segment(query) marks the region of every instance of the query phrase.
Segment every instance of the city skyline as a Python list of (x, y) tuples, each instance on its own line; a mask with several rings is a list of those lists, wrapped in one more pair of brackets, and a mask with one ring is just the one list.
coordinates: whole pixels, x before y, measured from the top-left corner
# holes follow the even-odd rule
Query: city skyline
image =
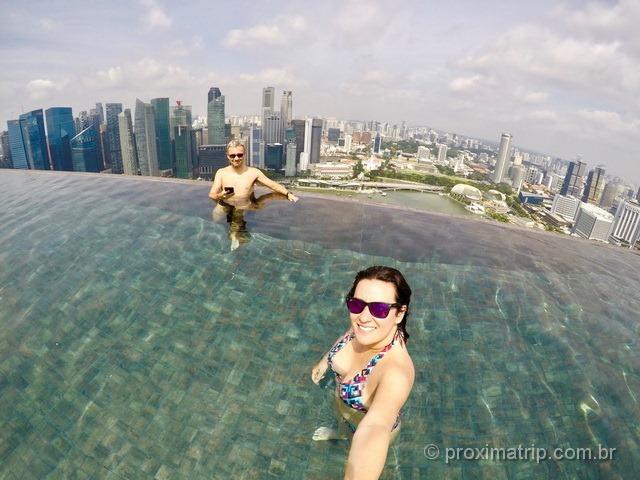
[[(37, 15), (23, 7), (5, 2), (2, 24), (0, 95), (0, 123), (17, 118), (21, 113), (50, 106), (71, 106), (77, 113), (98, 102), (120, 102), (131, 108), (137, 98), (169, 97), (193, 106), (194, 117), (207, 115), (202, 92), (215, 85), (225, 92), (227, 115), (257, 115), (263, 86), (276, 86), (276, 103), (283, 89), (295, 91), (294, 118), (312, 116), (385, 121), (422, 125), (479, 138), (495, 138), (497, 132), (511, 132), (520, 147), (572, 160), (580, 153), (590, 166), (604, 164), (608, 172), (638, 182), (640, 165), (636, 158), (640, 126), (640, 106), (634, 94), (640, 84), (640, 47), (631, 27), (640, 19), (640, 7), (629, 0), (613, 4), (572, 2), (562, 4), (516, 5), (460, 3), (433, 8), (411, 1), (389, 12), (376, 2), (325, 3), (310, 15), (304, 3), (281, 2), (271, 5), (223, 2), (214, 11), (199, 1), (177, 11), (165, 2), (145, 0), (124, 8), (124, 4), (94, 6), (90, 11), (72, 5), (53, 8), (41, 3)], [(93, 49), (78, 48), (77, 38), (100, 38)], [(95, 18), (114, 19), (96, 35)]]

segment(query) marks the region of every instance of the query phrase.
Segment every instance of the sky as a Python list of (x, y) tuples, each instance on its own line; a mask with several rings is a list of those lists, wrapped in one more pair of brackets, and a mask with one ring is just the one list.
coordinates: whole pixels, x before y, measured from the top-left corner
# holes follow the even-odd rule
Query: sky
[(294, 118), (316, 116), (419, 125), (499, 142), (501, 132), (512, 132), (514, 145), (569, 160), (581, 155), (590, 168), (598, 165), (634, 184), (640, 183), (640, 18), (640, 1), (634, 0), (585, 2), (441, 1), (384, 2), (379, 0), (305, 1), (201, 1), (171, 2), (163, 0), (25, 2), (0, 0), (0, 125), (26, 111), (54, 106), (72, 106), (75, 115), (100, 103), (119, 102), (132, 109), (136, 98), (168, 97), (193, 107), (194, 114), (205, 116), (208, 88), (217, 85), (226, 97), (226, 115), (259, 114), (262, 86), (274, 86), (279, 92), (292, 89)]

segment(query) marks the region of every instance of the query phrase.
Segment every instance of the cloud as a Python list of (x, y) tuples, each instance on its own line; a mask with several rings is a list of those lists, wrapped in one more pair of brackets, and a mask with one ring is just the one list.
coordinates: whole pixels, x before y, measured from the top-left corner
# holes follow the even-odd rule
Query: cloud
[(479, 85), (483, 77), (477, 74), (472, 76), (464, 77), (459, 77), (452, 80), (449, 85), (449, 90), (455, 92), (469, 92), (475, 90)]
[(50, 18), (41, 18), (38, 22), (41, 29), (46, 32), (52, 32), (60, 30), (62, 26), (60, 22)]
[(558, 120), (558, 115), (556, 111), (550, 110), (536, 110), (526, 114), (526, 118), (534, 120), (545, 120), (549, 121)]
[(182, 67), (168, 63), (163, 63), (152, 58), (146, 57), (136, 62), (122, 66), (115, 66), (99, 71), (95, 74), (82, 77), (82, 83), (87, 87), (100, 89), (122, 87), (137, 89), (145, 89), (180, 88), (192, 86), (197, 84), (197, 79)]
[(163, 29), (170, 28), (172, 23), (171, 19), (157, 3), (153, 0), (140, 0), (140, 2), (146, 9), (144, 21), (147, 26), (152, 29), (157, 28)]
[(274, 21), (268, 24), (260, 24), (244, 29), (234, 29), (229, 31), (226, 35), (223, 41), (223, 45), (229, 48), (247, 48), (259, 46), (281, 46), (285, 45), (307, 28), (307, 23), (304, 17), (297, 15), (286, 15), (277, 17)]
[(292, 86), (296, 81), (290, 70), (285, 68), (267, 68), (254, 73), (243, 73), (238, 75), (238, 80), (251, 84), (264, 86), (271, 85), (281, 85)]
[(37, 100), (45, 98), (50, 95), (54, 92), (62, 90), (67, 82), (63, 80), (57, 83), (49, 79), (35, 79), (30, 81), (26, 84), (26, 88), (32, 100)]
[(577, 113), (580, 118), (587, 121), (594, 128), (608, 132), (623, 134), (631, 134), (635, 137), (640, 134), (640, 119), (636, 118), (624, 117), (618, 113), (612, 111), (594, 110), (580, 109)]
[(365, 0), (348, 0), (342, 4), (339, 12), (335, 17), (334, 24), (338, 31), (350, 38), (353, 41), (367, 43), (372, 36), (379, 37), (383, 34), (389, 22), (389, 11), (383, 12), (376, 2)]

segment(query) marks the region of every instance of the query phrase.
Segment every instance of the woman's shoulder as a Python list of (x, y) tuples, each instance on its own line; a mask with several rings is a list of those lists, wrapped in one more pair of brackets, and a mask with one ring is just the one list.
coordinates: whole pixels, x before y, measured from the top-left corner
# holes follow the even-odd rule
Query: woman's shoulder
[(385, 367), (383, 368), (382, 377), (385, 377), (389, 375), (406, 377), (412, 383), (415, 376), (415, 367), (407, 349), (406, 349), (402, 343), (402, 348), (394, 348), (389, 353), (393, 352), (393, 354), (389, 355)]

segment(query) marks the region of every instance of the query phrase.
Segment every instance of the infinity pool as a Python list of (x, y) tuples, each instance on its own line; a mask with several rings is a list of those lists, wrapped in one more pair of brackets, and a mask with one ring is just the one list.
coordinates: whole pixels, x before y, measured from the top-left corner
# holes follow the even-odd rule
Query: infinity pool
[[(262, 478), (311, 479), (341, 478), (347, 450), (346, 443), (310, 441), (315, 427), (332, 424), (331, 385), (318, 388), (309, 379), (310, 367), (346, 327), (347, 318), (342, 299), (356, 271), (371, 264), (386, 264), (402, 270), (414, 290), (409, 346), (417, 371), (416, 385), (404, 411), (401, 436), (389, 453), (383, 479), (540, 479), (612, 479), (640, 477), (640, 326), (640, 256), (627, 250), (473, 219), (362, 204), (301, 193), (298, 204), (274, 201), (261, 211), (247, 214), (248, 241), (232, 251), (227, 224), (213, 224), (207, 184), (109, 176), (0, 170), (0, 479), (83, 478), (161, 479)], [(445, 463), (444, 449), (533, 446), (548, 448), (617, 448), (613, 461), (460, 459)], [(441, 456), (433, 461), (424, 455), (429, 443), (440, 448)]]

